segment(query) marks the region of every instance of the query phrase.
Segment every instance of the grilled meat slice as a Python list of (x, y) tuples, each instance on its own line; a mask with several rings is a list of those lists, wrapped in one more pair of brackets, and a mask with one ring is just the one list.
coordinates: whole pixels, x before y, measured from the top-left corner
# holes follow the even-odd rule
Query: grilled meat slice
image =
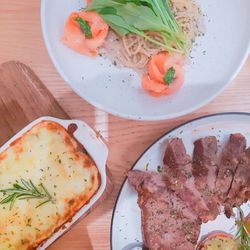
[(217, 197), (215, 194), (215, 186), (217, 173), (218, 169), (217, 162), (217, 149), (218, 149), (216, 136), (210, 136), (197, 140), (194, 144), (193, 162), (192, 166), (193, 168), (192, 173), (194, 177), (194, 182), (197, 189), (201, 194), (206, 203), (211, 215), (212, 215), (211, 220), (215, 219), (220, 213), (220, 205)]
[(164, 158), (164, 165), (163, 174), (166, 179), (167, 185), (179, 198), (188, 204), (202, 221), (206, 222), (214, 217), (210, 212), (208, 207), (201, 194), (197, 189), (194, 181), (194, 177), (192, 173), (192, 165), (190, 156), (186, 152), (186, 150), (182, 140), (178, 138), (173, 139), (169, 140), (166, 150)]
[(138, 193), (138, 204), (141, 209), (142, 219), (142, 232), (145, 246), (152, 250), (194, 250), (200, 232), (201, 222), (197, 217), (197, 215), (189, 208), (187, 204), (180, 199), (168, 188), (166, 183), (161, 174), (138, 171), (130, 171), (128, 174), (129, 183), (135, 188)]
[(202, 138), (196, 141), (195, 141), (194, 145), (193, 160), (193, 175), (196, 177), (200, 177), (195, 180), (196, 185), (202, 187), (205, 185), (208, 186), (211, 191), (214, 191), (218, 169), (217, 163), (217, 148), (218, 150), (217, 140), (215, 136), (207, 136), (209, 137)]
[(240, 160), (235, 173), (231, 187), (231, 188), (227, 197), (226, 204), (229, 206), (234, 207), (239, 206), (243, 203), (247, 201), (249, 199), (250, 185), (250, 148), (248, 148)]
[(219, 165), (219, 170), (216, 182), (216, 187), (217, 193), (221, 202), (223, 203), (227, 198), (228, 193), (229, 193), (237, 167), (240, 161), (241, 160), (246, 148), (246, 138), (242, 135), (238, 133), (236, 134), (231, 134), (228, 142), (224, 148), (222, 152), (220, 166)]

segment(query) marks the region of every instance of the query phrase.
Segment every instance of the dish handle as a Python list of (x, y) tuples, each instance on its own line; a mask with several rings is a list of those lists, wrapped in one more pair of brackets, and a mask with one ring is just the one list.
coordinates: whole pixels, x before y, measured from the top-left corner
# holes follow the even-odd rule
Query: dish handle
[(61, 124), (67, 129), (69, 125), (73, 124), (77, 125), (76, 129), (73, 133), (73, 134), (78, 141), (82, 144), (88, 153), (93, 159), (98, 167), (100, 172), (103, 173), (107, 172), (106, 171), (106, 164), (108, 156), (108, 148), (107, 146), (102, 139), (100, 135), (97, 133), (84, 122), (79, 120), (65, 120), (47, 116), (40, 118), (33, 122), (37, 122), (41, 120), (51, 120), (57, 122)]

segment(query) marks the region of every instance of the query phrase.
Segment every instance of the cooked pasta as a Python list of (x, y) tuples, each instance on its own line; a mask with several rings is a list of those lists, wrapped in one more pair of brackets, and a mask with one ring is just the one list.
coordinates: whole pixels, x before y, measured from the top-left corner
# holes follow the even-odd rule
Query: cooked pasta
[(175, 15), (177, 21), (179, 25), (182, 29), (187, 39), (190, 43), (191, 44), (200, 33), (201, 11), (198, 5), (192, 0), (172, 0), (173, 11)]
[[(110, 57), (118, 63), (118, 66), (123, 66), (131, 68), (138, 70), (143, 70), (148, 63), (150, 59), (153, 55), (157, 54), (162, 51), (166, 51), (166, 49), (149, 41), (149, 40), (136, 34), (130, 33), (126, 35), (121, 38), (113, 32), (111, 31), (105, 45), (107, 52), (108, 57)], [(200, 28), (201, 12), (199, 6), (192, 0), (171, 0), (171, 5), (178, 24), (183, 31), (189, 44), (190, 44), (190, 49), (193, 42), (200, 32)], [(160, 33), (147, 31), (149, 32), (145, 32), (146, 36), (152, 37), (162, 43), (164, 43), (164, 39)]]

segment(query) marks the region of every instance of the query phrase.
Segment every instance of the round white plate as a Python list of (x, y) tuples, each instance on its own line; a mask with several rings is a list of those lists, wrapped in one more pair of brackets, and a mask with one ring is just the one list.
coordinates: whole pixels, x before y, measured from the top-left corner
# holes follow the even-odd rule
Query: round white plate
[[(166, 142), (169, 138), (178, 137), (182, 138), (186, 147), (188, 153), (192, 155), (194, 141), (205, 136), (214, 135), (218, 138), (221, 144), (228, 139), (230, 134), (233, 133), (239, 132), (246, 136), (248, 142), (248, 146), (250, 146), (250, 113), (223, 113), (199, 118), (184, 124), (172, 130), (160, 138), (147, 149), (137, 161), (131, 169), (146, 171), (146, 165), (148, 165), (148, 171), (157, 171), (157, 167), (158, 165), (162, 166), (164, 153), (166, 146)], [(127, 177), (120, 191), (113, 213), (111, 227), (111, 249), (116, 250), (123, 250), (142, 249), (140, 248), (132, 248), (131, 245), (137, 245), (142, 242), (141, 229), (141, 215), (140, 210), (137, 204), (137, 192), (128, 184)], [(201, 236), (213, 231), (220, 230), (230, 233), (235, 233), (235, 219), (227, 219), (225, 215), (221, 213), (216, 220), (202, 225)], [(242, 208), (246, 215), (250, 212), (250, 201), (242, 206)]]
[(41, 0), (41, 21), (44, 38), (48, 51), (53, 62), (59, 72), (64, 79), (73, 89), (76, 93), (93, 105), (108, 112), (118, 116), (130, 119), (153, 120), (162, 120), (177, 117), (191, 112), (206, 104), (218, 95), (237, 74), (247, 58), (250, 41), (250, 0), (197, 0), (201, 7), (205, 15), (204, 19), (205, 25), (205, 36), (198, 38), (191, 54), (192, 58), (186, 66), (186, 79), (184, 87), (176, 95), (157, 98), (149, 96), (141, 87), (140, 78), (134, 71), (125, 68), (121, 69), (116, 68), (110, 60), (99, 57), (94, 59), (79, 54), (64, 46), (61, 42), (61, 38), (63, 35), (65, 22), (72, 11), (76, 11), (85, 6), (85, 0)]

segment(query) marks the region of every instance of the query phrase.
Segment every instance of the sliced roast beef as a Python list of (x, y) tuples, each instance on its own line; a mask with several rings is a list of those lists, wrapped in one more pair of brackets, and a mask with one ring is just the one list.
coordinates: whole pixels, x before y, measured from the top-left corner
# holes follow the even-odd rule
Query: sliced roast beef
[(213, 214), (210, 213), (209, 209), (200, 192), (198, 191), (194, 182), (194, 177), (192, 173), (192, 162), (190, 156), (186, 152), (186, 150), (182, 140), (178, 138), (173, 139), (169, 140), (166, 150), (164, 158), (164, 165), (163, 174), (166, 179), (167, 184), (170, 189), (182, 200), (188, 204), (190, 208), (192, 208), (199, 218), (204, 222), (214, 218)]
[(231, 206), (233, 207), (238, 206), (245, 202), (249, 199), (248, 194), (250, 190), (250, 148), (248, 148), (240, 160), (235, 173), (231, 187), (231, 188), (227, 197), (226, 203)]
[(220, 205), (225, 206), (225, 213), (229, 218), (232, 214), (232, 208), (241, 204), (250, 199), (250, 147), (246, 150), (246, 140), (244, 136), (240, 134), (232, 134), (227, 143), (223, 149), (219, 160), (217, 160), (217, 142), (216, 137), (210, 136), (197, 140), (194, 144), (193, 160), (187, 153), (182, 140), (178, 138), (169, 139), (164, 157), (164, 167), (162, 173), (156, 173), (137, 171), (130, 171), (128, 175), (129, 183), (135, 188), (138, 193), (138, 204), (141, 209), (142, 221), (142, 232), (145, 246), (152, 250), (191, 250), (195, 249), (202, 222), (206, 222), (215, 219), (220, 211)]
[(227, 199), (227, 196), (230, 190), (233, 180), (237, 167), (245, 151), (246, 147), (246, 140), (244, 136), (238, 133), (236, 134), (231, 134), (228, 142), (224, 148), (222, 152), (220, 166), (219, 165), (219, 170), (216, 182), (216, 188), (219, 198), (222, 203)]
[(128, 177), (129, 183), (138, 191), (138, 204), (141, 209), (142, 219), (142, 232), (145, 246), (152, 250), (194, 250), (197, 242), (200, 230), (201, 222), (197, 217), (197, 215), (189, 208), (188, 204), (184, 202), (172, 191), (168, 188), (166, 183), (161, 174), (137, 171), (130, 171)]
[(196, 177), (195, 182), (198, 186), (202, 188), (205, 186), (209, 186), (210, 191), (213, 192), (215, 188), (216, 179), (218, 170), (217, 162), (218, 164), (217, 155), (217, 148), (218, 150), (217, 140), (215, 136), (207, 136), (209, 137), (202, 138), (196, 141), (195, 141), (194, 145), (193, 160), (193, 175)]
[(193, 164), (192, 163), (193, 169), (192, 173), (194, 177), (194, 182), (197, 189), (201, 194), (209, 209), (211, 216), (212, 214), (211, 220), (215, 219), (220, 213), (220, 205), (217, 198), (215, 194), (215, 186), (217, 173), (218, 169), (217, 162), (217, 140), (215, 136), (210, 136), (198, 140), (194, 143)]

